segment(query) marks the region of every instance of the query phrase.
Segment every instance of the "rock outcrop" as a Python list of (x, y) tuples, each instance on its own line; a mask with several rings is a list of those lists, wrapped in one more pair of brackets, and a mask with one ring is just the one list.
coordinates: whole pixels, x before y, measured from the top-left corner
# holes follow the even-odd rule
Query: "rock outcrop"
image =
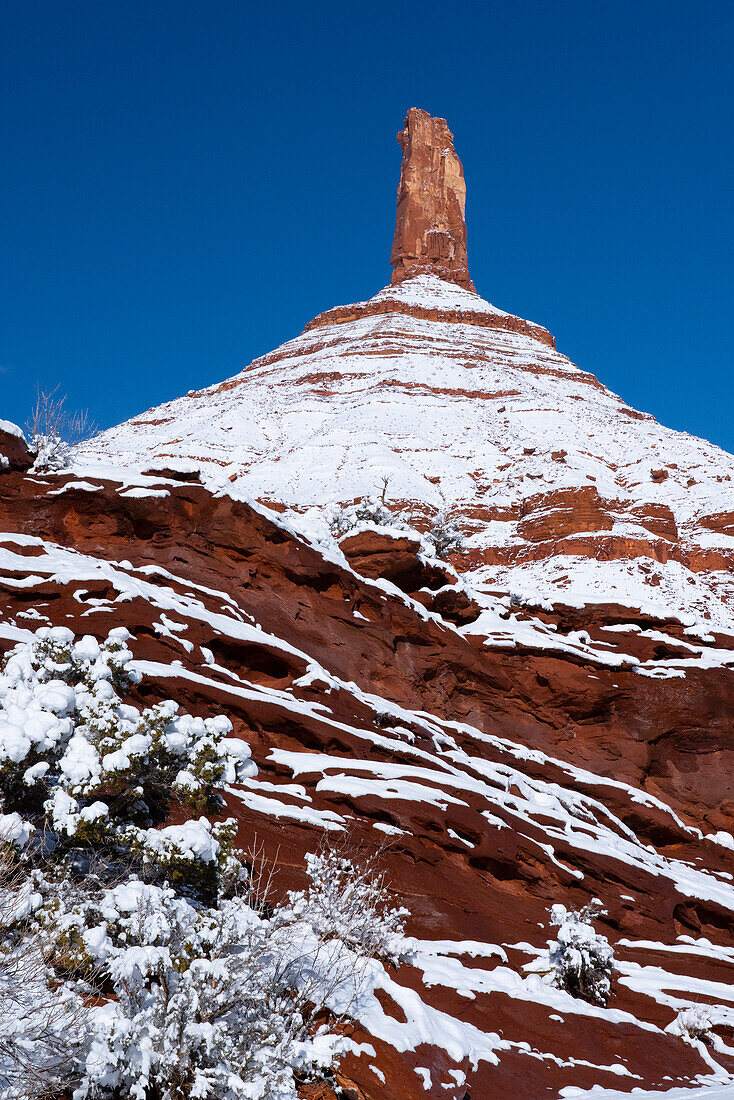
[[(679, 623), (640, 619), (607, 637), (652, 662), (644, 676), (629, 662), (594, 663), (572, 651), (533, 649), (529, 613), (507, 608), (504, 639), (464, 635), (442, 616), (435, 591), (432, 612), (379, 577), (387, 573), (406, 586), (440, 584), (450, 576), (421, 575), (416, 541), (362, 533), (347, 542), (352, 571), (295, 537), (281, 517), (164, 472), (112, 481), (89, 468), (42, 477), (10, 472), (0, 480), (0, 651), (43, 624), (104, 637), (112, 624), (127, 626), (146, 681), (138, 705), (174, 696), (189, 713), (205, 717), (225, 711), (252, 749), (259, 774), (230, 792), (225, 816), (236, 816), (244, 849), (257, 837), (277, 866), (277, 890), (300, 889), (303, 853), (317, 847), (324, 835), (350, 836), (355, 851), (372, 852), (387, 841), (383, 861), (396, 903), (410, 908), (409, 931), (417, 940), (412, 964), (382, 972), (379, 989), (360, 1006), (352, 1035), (357, 1045), (341, 1067), (335, 1094), (325, 1085), (303, 1090), (304, 1099), (356, 1096), (366, 1100), (541, 1098), (599, 1085), (622, 1090), (690, 1085), (718, 1064), (721, 1080), (734, 1080), (729, 1025), (714, 1025), (715, 1045), (695, 1046), (665, 1031), (682, 1007), (716, 1005), (734, 984), (734, 895), (730, 841), (714, 830), (732, 827), (731, 671), (704, 664), (680, 680), (663, 675), (677, 654), (691, 648)], [(617, 965), (608, 1009), (592, 1008), (540, 980), (553, 902), (579, 907), (596, 895), (607, 910), (598, 927), (614, 946)], [(609, 621), (569, 607), (564, 614), (544, 613), (559, 633), (580, 628), (602, 638)], [(355, 574), (356, 565), (378, 578), (377, 583)]]
[(33, 462), (33, 456), (30, 451), (22, 431), (14, 424), (8, 421), (0, 420), (0, 474), (7, 471), (27, 470)]
[(445, 119), (431, 117), (425, 110), (410, 108), (398, 138), (403, 154), (397, 200), (396, 226), (391, 258), (393, 269), (392, 283), (396, 284), (417, 274), (429, 273), (472, 290), (474, 286), (469, 276), (467, 253), (467, 233), (465, 217), (466, 191), (462, 165), (454, 149), (453, 138)]

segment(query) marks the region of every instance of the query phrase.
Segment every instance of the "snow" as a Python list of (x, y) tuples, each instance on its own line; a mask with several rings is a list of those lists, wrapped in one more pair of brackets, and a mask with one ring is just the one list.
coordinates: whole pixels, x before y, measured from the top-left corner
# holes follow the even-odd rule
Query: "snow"
[(0, 418), (0, 430), (19, 439), (25, 440), (25, 436), (21, 428), (14, 423)]
[(219, 850), (219, 843), (212, 835), (210, 822), (205, 818), (201, 818), (197, 821), (188, 821), (180, 825), (169, 826), (156, 831), (149, 831), (147, 839), (147, 847), (160, 853), (176, 850), (186, 859), (196, 860), (206, 864), (215, 863)]
[(52, 497), (57, 496), (70, 491), (77, 490), (92, 492), (100, 491), (104, 486), (94, 484), (88, 481), (80, 480), (71, 480), (58, 488), (50, 491), (47, 495)]
[(588, 1090), (570, 1086), (561, 1089), (558, 1100), (631, 1100), (631, 1096), (636, 1100), (731, 1100), (734, 1095), (734, 1084), (718, 1084), (714, 1083), (700, 1088), (674, 1088), (662, 1091), (658, 1090), (647, 1090), (639, 1087), (622, 1092), (598, 1086)]
[(14, 845), (21, 848), (26, 845), (33, 831), (33, 827), (28, 824), (16, 811), (10, 814), (0, 814), (0, 840), (5, 843)]
[[(77, 451), (78, 472), (99, 477), (104, 467), (193, 465), (212, 488), (251, 499), (278, 500), (292, 507), (291, 522), (323, 548), (333, 542), (323, 518), (324, 508), (374, 494), (388, 477), (388, 501), (399, 501), (414, 518), (445, 510), (468, 531), (467, 550), (475, 554), (474, 587), (522, 592), (538, 602), (576, 605), (613, 602), (635, 609), (657, 609), (659, 617), (693, 615), (695, 622), (734, 633), (734, 574), (723, 557), (721, 567), (689, 569), (688, 560), (704, 550), (731, 555), (734, 539), (706, 526), (706, 517), (731, 510), (734, 458), (709, 443), (666, 428), (634, 410), (553, 348), (521, 332), (469, 324), (426, 320), (403, 313), (386, 313), (313, 329), (257, 360), (233, 378), (168, 403), (100, 435)], [(520, 526), (522, 510), (538, 511), (537, 495), (594, 487), (613, 520), (610, 531), (574, 532), (538, 559)], [(371, 301), (509, 317), (472, 292), (425, 274), (380, 291)], [(644, 509), (670, 508), (682, 550), (644, 525)], [(574, 550), (586, 539), (601, 548), (608, 539), (631, 540), (639, 549), (622, 561), (605, 552), (602, 560)], [(126, 490), (132, 496), (164, 492), (150, 479)], [(482, 567), (482, 552), (490, 549), (507, 563)], [(653, 470), (666, 469), (669, 476), (659, 484), (651, 479)], [(677, 665), (656, 674), (679, 675)]]
[(411, 306), (468, 313), (473, 312), (505, 317), (510, 316), (473, 292), (456, 284), (446, 282), (434, 275), (426, 273), (417, 275), (395, 286), (387, 286), (371, 298), (370, 302), (396, 301)]

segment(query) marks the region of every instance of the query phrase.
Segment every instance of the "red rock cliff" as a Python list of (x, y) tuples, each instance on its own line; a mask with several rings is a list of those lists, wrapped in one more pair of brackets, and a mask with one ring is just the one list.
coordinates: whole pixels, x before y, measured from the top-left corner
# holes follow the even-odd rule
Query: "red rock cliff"
[(418, 108), (410, 108), (398, 140), (403, 150), (400, 180), (398, 189), (396, 227), (391, 258), (393, 285), (421, 272), (429, 272), (474, 291), (468, 270), (465, 212), (466, 189), (462, 165), (453, 147), (453, 136), (444, 119), (431, 117), (427, 112)]

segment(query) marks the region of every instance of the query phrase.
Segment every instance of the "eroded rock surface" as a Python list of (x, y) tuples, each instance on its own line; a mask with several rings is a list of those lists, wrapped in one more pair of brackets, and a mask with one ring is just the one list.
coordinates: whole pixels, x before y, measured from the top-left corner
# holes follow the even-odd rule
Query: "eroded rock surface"
[(454, 149), (453, 138), (445, 119), (431, 117), (425, 110), (410, 108), (398, 138), (403, 154), (398, 192), (396, 226), (391, 258), (393, 269), (392, 283), (396, 284), (416, 274), (429, 273), (472, 290), (474, 286), (469, 276), (467, 253), (467, 233), (465, 217), (466, 191), (462, 165)]
[[(259, 775), (231, 793), (227, 812), (236, 814), (245, 848), (257, 837), (278, 865), (277, 890), (300, 887), (303, 852), (315, 848), (324, 832), (351, 833), (357, 852), (387, 843), (384, 860), (396, 901), (410, 908), (409, 932), (419, 940), (413, 964), (384, 972), (379, 989), (364, 1004), (352, 1037), (365, 1046), (343, 1064), (338, 1081), (362, 1100), (409, 1100), (556, 1096), (562, 1088), (683, 1086), (712, 1071), (700, 1051), (664, 1031), (686, 1003), (720, 1003), (734, 983), (734, 859), (716, 830), (733, 828), (731, 670), (701, 663), (676, 679), (656, 676), (690, 644), (680, 624), (643, 617), (631, 624), (627, 608), (542, 612), (560, 643), (552, 652), (533, 645), (540, 613), (508, 605), (502, 621), (507, 636), (467, 633), (381, 577), (388, 571), (409, 585), (422, 582), (415, 540), (362, 535), (347, 545), (353, 568), (329, 560), (290, 532), (278, 516), (192, 482), (128, 473), (119, 484), (88, 469), (43, 477), (9, 473), (0, 481), (0, 640), (3, 650), (47, 622), (103, 637), (112, 625), (126, 625), (136, 637), (131, 647), (145, 672), (145, 703), (172, 696), (194, 715), (226, 712), (252, 748)], [(523, 968), (543, 960), (553, 902), (579, 907), (597, 895), (609, 912), (598, 925), (614, 946), (618, 967), (608, 1008), (592, 1010)], [(604, 663), (561, 645), (583, 626), (613, 652), (635, 650), (646, 665)], [(710, 1048), (722, 1073), (734, 1072), (734, 1058)], [(375, 581), (356, 574), (355, 564), (375, 574)], [(326, 1086), (303, 1096), (332, 1096)]]

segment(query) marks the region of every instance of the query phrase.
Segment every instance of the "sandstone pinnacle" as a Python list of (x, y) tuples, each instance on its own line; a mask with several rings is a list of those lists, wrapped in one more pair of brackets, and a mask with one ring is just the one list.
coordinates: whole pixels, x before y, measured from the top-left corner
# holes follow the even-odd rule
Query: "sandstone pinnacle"
[(396, 227), (391, 258), (393, 268), (392, 285), (417, 274), (430, 273), (471, 290), (475, 289), (468, 272), (465, 208), (466, 190), (462, 165), (454, 149), (453, 137), (445, 119), (432, 117), (424, 110), (414, 107), (409, 109), (403, 130), (396, 136), (403, 152), (397, 199)]

